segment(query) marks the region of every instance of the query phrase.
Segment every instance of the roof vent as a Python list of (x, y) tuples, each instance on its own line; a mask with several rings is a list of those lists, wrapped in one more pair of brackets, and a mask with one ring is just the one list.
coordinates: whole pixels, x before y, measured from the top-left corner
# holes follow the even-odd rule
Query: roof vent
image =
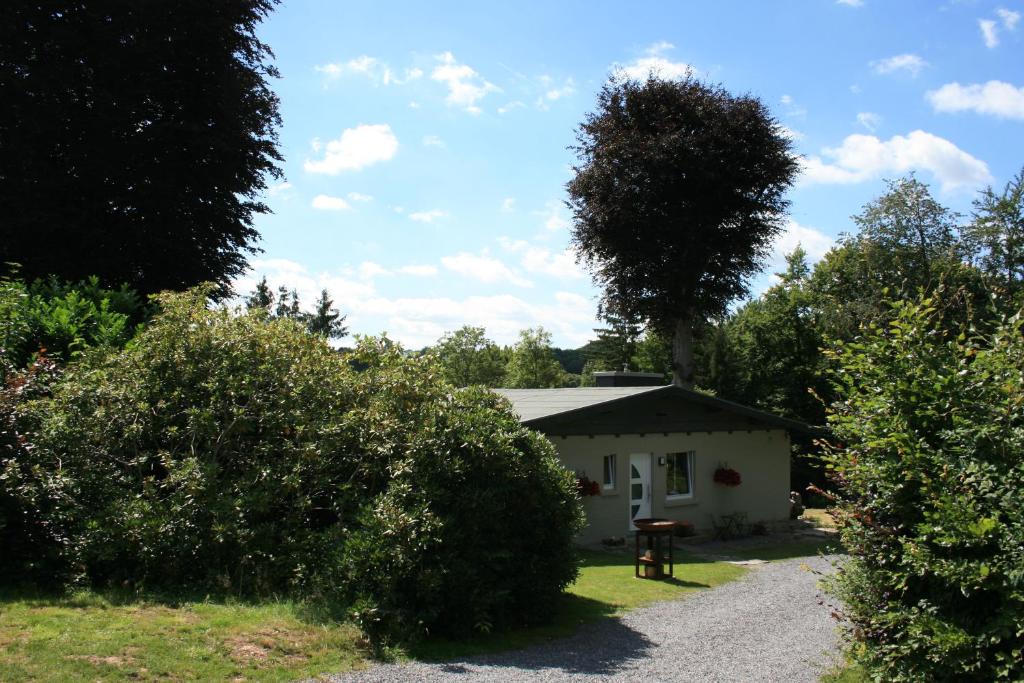
[(660, 386), (665, 384), (664, 374), (658, 373), (631, 372), (625, 371), (603, 371), (594, 373), (596, 386), (599, 387), (627, 387), (650, 386)]

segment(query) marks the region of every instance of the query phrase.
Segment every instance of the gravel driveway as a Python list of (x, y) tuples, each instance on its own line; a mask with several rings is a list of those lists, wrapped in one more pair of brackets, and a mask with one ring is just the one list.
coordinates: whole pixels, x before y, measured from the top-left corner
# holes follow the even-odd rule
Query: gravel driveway
[(387, 682), (398, 681), (564, 681), (597, 680), (632, 681), (757, 681), (814, 682), (829, 668), (838, 649), (837, 624), (830, 616), (830, 609), (816, 585), (820, 577), (815, 572), (831, 572), (827, 559), (811, 557), (755, 566), (740, 580), (678, 600), (659, 603), (630, 612), (623, 617), (586, 625), (571, 637), (539, 644), (526, 649), (439, 663), (388, 664), (328, 678), (332, 681)]

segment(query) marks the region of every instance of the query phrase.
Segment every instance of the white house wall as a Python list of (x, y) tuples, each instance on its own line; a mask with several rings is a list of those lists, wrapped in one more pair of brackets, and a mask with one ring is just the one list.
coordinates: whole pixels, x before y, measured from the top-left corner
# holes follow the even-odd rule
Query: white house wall
[[(550, 436), (567, 468), (601, 483), (604, 455), (615, 453), (617, 466), (616, 489), (602, 491), (600, 495), (583, 497), (588, 522), (579, 539), (582, 543), (592, 543), (611, 536), (626, 536), (629, 532), (629, 460), (632, 453), (649, 453), (652, 459), (652, 516), (690, 522), (698, 529), (710, 529), (712, 517), (744, 511), (749, 522), (788, 520), (790, 481), (790, 440), (785, 430), (768, 430), (677, 433), (636, 435)], [(666, 495), (666, 466), (657, 464), (667, 453), (695, 451), (695, 471), (692, 476), (693, 497), (685, 500), (667, 500)], [(735, 488), (714, 483), (712, 474), (722, 464), (740, 472), (742, 483)]]

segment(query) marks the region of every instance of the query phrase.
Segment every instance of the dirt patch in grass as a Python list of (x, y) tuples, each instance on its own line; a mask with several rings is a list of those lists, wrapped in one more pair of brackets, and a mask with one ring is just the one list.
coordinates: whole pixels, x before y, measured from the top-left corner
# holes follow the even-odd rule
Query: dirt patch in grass
[(121, 668), (127, 666), (133, 666), (137, 664), (137, 660), (133, 657), (129, 655), (112, 655), (108, 656), (90, 655), (68, 655), (65, 659), (84, 661), (96, 666), (103, 665)]

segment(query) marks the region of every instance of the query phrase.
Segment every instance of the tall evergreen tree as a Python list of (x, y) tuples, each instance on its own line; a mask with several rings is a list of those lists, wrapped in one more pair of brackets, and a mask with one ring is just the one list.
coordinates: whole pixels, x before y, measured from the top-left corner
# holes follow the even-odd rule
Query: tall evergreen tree
[(341, 315), (339, 311), (333, 307), (333, 302), (327, 289), (323, 289), (315, 305), (314, 313), (308, 316), (307, 327), (311, 333), (330, 339), (339, 339), (347, 335), (348, 331), (345, 325), (346, 316)]
[(26, 280), (51, 274), (73, 281), (97, 274), (107, 286), (127, 283), (142, 293), (184, 288), (205, 281), (217, 282), (226, 294), (231, 280), (245, 269), (247, 255), (257, 251), (253, 217), (270, 211), (260, 198), (268, 179), (280, 176), (277, 146), (278, 100), (266, 80), (277, 76), (269, 47), (257, 39), (257, 28), (278, 0), (139, 2), (127, 0), (55, 0), (41, 3), (20, 0), (4, 3), (0, 18), (0, 205), (5, 213), (0, 224), (0, 262), (18, 262)]

